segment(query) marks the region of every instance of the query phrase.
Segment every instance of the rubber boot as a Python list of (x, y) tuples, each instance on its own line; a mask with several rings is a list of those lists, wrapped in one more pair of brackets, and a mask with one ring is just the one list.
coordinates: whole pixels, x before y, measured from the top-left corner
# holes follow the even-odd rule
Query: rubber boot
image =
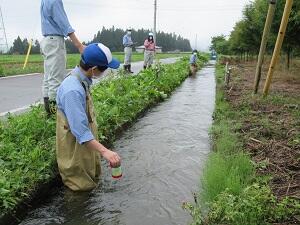
[(131, 65), (129, 63), (128, 67), (128, 71), (129, 73), (133, 73), (135, 72), (131, 71)]
[(44, 107), (46, 112), (49, 118), (50, 114), (51, 116), (49, 105), (49, 98), (48, 97), (44, 97)]
[(126, 73), (129, 73), (129, 65), (124, 65), (124, 69)]
[(144, 70), (147, 69), (147, 66), (145, 65), (143, 66)]

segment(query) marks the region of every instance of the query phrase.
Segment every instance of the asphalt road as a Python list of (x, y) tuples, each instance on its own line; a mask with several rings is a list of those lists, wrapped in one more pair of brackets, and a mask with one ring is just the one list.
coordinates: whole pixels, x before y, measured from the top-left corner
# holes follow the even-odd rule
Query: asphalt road
[[(0, 117), (5, 116), (8, 112), (13, 113), (19, 113), (27, 110), (31, 105), (35, 104), (39, 104), (42, 100), (42, 94), (41, 90), (42, 84), (43, 74), (32, 74), (28, 75), (21, 75), (10, 77), (0, 78)], [(132, 70), (136, 75), (143, 67), (143, 62), (136, 62), (132, 64)], [(163, 59), (159, 61), (163, 62), (161, 63), (168, 64), (176, 62), (176, 58), (171, 58), (167, 59)]]

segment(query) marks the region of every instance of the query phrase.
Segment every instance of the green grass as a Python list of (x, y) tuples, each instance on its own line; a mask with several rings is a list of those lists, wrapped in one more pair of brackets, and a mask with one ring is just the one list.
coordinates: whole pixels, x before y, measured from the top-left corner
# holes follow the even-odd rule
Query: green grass
[[(32, 195), (39, 186), (57, 176), (57, 167), (55, 161), (55, 118), (47, 119), (42, 106), (32, 107), (30, 112), (17, 116), (11, 116), (5, 121), (0, 121), (0, 217), (7, 213), (12, 211), (15, 207), (27, 197)], [(109, 77), (98, 84), (92, 89), (92, 93), (94, 101), (100, 140), (105, 143), (112, 142), (115, 136), (115, 132), (125, 124), (132, 123), (142, 111), (167, 98), (175, 88), (179, 86), (188, 74), (187, 72), (188, 64), (187, 60), (182, 60), (174, 64), (166, 65), (157, 65), (154, 69), (148, 70), (144, 70), (136, 76), (128, 76), (122, 75)]]
[(221, 193), (226, 189), (230, 194), (239, 195), (242, 191), (249, 183), (253, 174), (253, 166), (250, 161), (248, 156), (242, 153), (239, 153), (231, 155), (225, 155), (219, 152), (213, 152), (210, 156), (208, 160), (207, 165), (212, 165), (205, 168), (203, 177), (202, 181), (203, 189), (204, 190), (201, 199), (205, 201), (214, 201), (220, 193)]
[[(0, 76), (6, 76), (22, 74), (33, 73), (43, 73), (43, 59), (41, 55), (30, 55), (27, 66), (24, 70), (23, 66), (26, 56), (24, 55), (0, 55)], [(67, 54), (67, 67), (68, 69), (72, 68), (78, 64), (80, 59), (80, 54)], [(174, 54), (162, 53), (157, 53), (157, 59), (169, 58), (174, 57), (181, 57), (187, 55), (187, 53)], [(133, 53), (132, 60), (133, 62), (142, 61), (145, 59), (143, 53)], [(116, 52), (112, 54), (116, 58), (121, 62), (125, 61), (124, 60), (124, 53)]]
[(260, 185), (255, 183), (248, 186), (238, 195), (232, 194), (226, 190), (218, 195), (217, 199), (211, 204), (211, 210), (208, 214), (208, 216), (212, 222), (206, 224), (213, 224), (250, 225), (269, 225), (273, 223), (282, 224), (277, 221), (285, 221), (291, 218), (300, 208), (300, 204), (289, 198), (285, 198), (280, 201), (274, 196), (270, 188), (266, 185)]
[[(211, 129), (211, 134), (214, 140), (214, 151), (210, 156), (206, 165), (202, 179), (202, 184), (203, 190), (201, 198), (207, 201), (214, 201), (218, 195), (227, 189), (231, 194), (239, 194), (250, 182), (254, 169), (249, 157), (242, 152), (242, 144), (238, 137), (234, 132), (239, 124), (232, 120), (236, 113), (231, 110), (228, 102), (225, 100), (223, 92), (218, 91), (216, 97), (216, 106), (214, 114), (215, 121)], [(222, 85), (224, 72), (223, 68), (218, 68), (216, 76), (218, 85)]]

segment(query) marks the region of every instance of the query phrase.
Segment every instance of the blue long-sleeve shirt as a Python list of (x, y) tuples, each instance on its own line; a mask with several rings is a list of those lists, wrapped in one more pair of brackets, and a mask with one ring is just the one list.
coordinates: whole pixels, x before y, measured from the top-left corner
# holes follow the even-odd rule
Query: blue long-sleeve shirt
[[(70, 75), (62, 82), (58, 89), (56, 98), (57, 104), (58, 109), (62, 111), (66, 117), (72, 134), (74, 135), (78, 143), (82, 144), (88, 141), (95, 139), (89, 127), (89, 122), (87, 117), (86, 108), (86, 93), (81, 83), (76, 76)], [(92, 80), (85, 76), (77, 66), (70, 74), (79, 74), (81, 79), (86, 82), (89, 86), (92, 84)]]
[(123, 46), (126, 47), (132, 47), (133, 43), (133, 42), (130, 35), (126, 34), (123, 36)]
[(190, 62), (188, 63), (192, 64), (196, 64), (197, 56), (193, 54), (192, 54), (190, 58)]
[(64, 8), (62, 0), (41, 0), (41, 5), (40, 9), (41, 17), (41, 22), (42, 34), (43, 36), (56, 35), (67, 37), (67, 36), (75, 31), (70, 24)]

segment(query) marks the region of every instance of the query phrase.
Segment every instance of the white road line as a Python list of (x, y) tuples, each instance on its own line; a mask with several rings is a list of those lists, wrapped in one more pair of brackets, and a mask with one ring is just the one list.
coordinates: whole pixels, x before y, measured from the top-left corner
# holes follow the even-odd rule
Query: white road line
[[(10, 76), (0, 77), (0, 80), (4, 79), (15, 78), (29, 76), (39, 75), (43, 75), (43, 72), (39, 72), (41, 73), (35, 73), (23, 74)], [(163, 62), (164, 61), (169, 59), (173, 59), (171, 58), (168, 58), (164, 59), (160, 59), (159, 61)], [(144, 61), (136, 61), (138, 62), (133, 62), (132, 64), (136, 63), (140, 63)], [(176, 62), (178, 58), (181, 58), (179, 57), (174, 57), (174, 58)], [(73, 69), (67, 69), (67, 72), (71, 71)], [(124, 64), (120, 64), (120, 68), (122, 65)]]
[(36, 102), (36, 103), (28, 105), (18, 108), (5, 112), (0, 113), (0, 117), (4, 117), (8, 115), (9, 114), (18, 114), (16, 113), (27, 111), (29, 109), (31, 109), (29, 108), (33, 106), (37, 106), (43, 103), (41, 102)]
[(29, 74), (16, 75), (12, 76), (0, 77), (0, 80), (5, 79), (13, 78), (22, 77), (29, 76), (40, 75), (38, 74), (42, 75), (42, 73), (31, 73)]

